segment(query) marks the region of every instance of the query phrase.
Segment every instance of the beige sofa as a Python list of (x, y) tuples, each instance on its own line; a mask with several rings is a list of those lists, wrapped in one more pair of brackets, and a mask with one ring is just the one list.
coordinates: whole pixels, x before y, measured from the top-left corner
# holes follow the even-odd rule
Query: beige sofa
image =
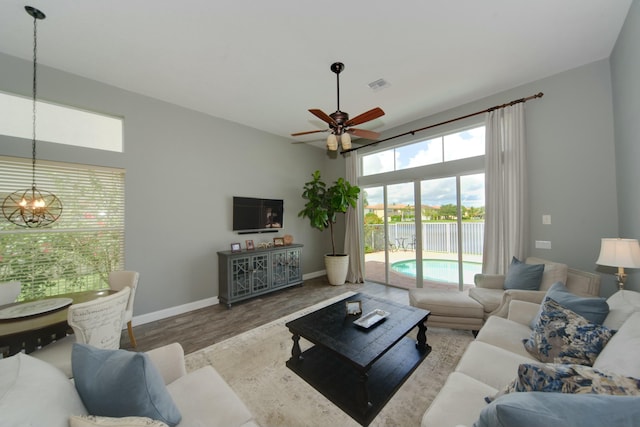
[[(71, 415), (81, 416), (88, 414), (73, 384), (62, 371), (43, 361), (25, 354), (20, 353), (0, 361), (0, 427), (30, 426), (69, 427)], [(189, 373), (186, 372), (183, 349), (179, 344), (175, 343), (148, 352), (149, 357), (162, 376), (169, 392), (182, 417), (178, 427), (259, 427), (251, 413), (240, 399), (219, 374), (209, 365)], [(103, 425), (82, 423), (77, 425)], [(130, 425), (148, 425), (146, 424), (126, 424)]]
[[(531, 331), (529, 324), (538, 312), (540, 305), (526, 301), (517, 300), (518, 295), (514, 295), (509, 302), (506, 318), (490, 316), (474, 340), (465, 351), (454, 372), (450, 374), (445, 384), (423, 416), (421, 427), (443, 427), (472, 426), (486, 406), (485, 397), (494, 395), (508, 384), (516, 377), (518, 366), (522, 363), (540, 363), (525, 350), (522, 340), (530, 337)], [(623, 326), (627, 329), (625, 337), (621, 336), (616, 341), (612, 339), (595, 361), (594, 368), (599, 363), (611, 371), (628, 376), (634, 376), (639, 374), (629, 375), (629, 370), (640, 371), (640, 366), (634, 357), (624, 359), (626, 354), (636, 354), (640, 349), (640, 312), (634, 312), (640, 310), (640, 293), (625, 290), (626, 294), (615, 294), (607, 300), (610, 311), (603, 325), (617, 330)], [(608, 360), (602, 360), (606, 349)], [(614, 360), (622, 356), (624, 360)]]

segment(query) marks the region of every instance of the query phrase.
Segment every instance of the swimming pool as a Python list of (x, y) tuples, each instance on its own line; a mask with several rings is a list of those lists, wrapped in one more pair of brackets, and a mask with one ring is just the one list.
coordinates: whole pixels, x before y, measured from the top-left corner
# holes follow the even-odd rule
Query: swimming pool
[[(458, 263), (456, 260), (422, 259), (423, 273), (423, 279), (437, 281), (453, 283), (458, 283)], [(474, 274), (481, 273), (482, 267), (481, 263), (463, 261), (463, 279), (465, 284), (470, 284), (474, 283)], [(391, 266), (392, 270), (412, 277), (416, 277), (416, 260), (406, 260), (395, 262)]]

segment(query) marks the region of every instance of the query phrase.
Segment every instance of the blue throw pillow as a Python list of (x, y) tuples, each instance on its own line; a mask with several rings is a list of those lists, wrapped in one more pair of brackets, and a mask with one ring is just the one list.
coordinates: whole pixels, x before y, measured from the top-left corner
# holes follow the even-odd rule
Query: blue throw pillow
[(72, 368), (76, 388), (86, 408), (91, 415), (114, 417), (139, 416), (159, 420), (173, 427), (181, 421), (181, 415), (169, 393), (160, 374), (150, 360), (147, 354), (118, 350), (102, 350), (89, 345), (74, 343), (72, 351)]
[[(552, 299), (565, 308), (569, 309), (585, 318), (592, 323), (602, 325), (609, 312), (609, 306), (604, 298), (596, 297), (583, 297), (573, 294), (562, 282), (555, 282), (549, 289), (545, 295), (543, 302), (548, 299)], [(538, 322), (542, 310), (542, 306), (535, 318), (531, 321), (530, 326), (533, 330), (535, 324)]]
[(504, 289), (537, 290), (539, 290), (544, 270), (544, 264), (527, 264), (522, 262), (515, 257), (513, 257), (506, 276), (505, 278)]
[(634, 396), (618, 396), (583, 394), (573, 394), (534, 392), (508, 394), (502, 396), (483, 409), (473, 427), (547, 427), (551, 426), (574, 427), (636, 427), (640, 418), (640, 397)]

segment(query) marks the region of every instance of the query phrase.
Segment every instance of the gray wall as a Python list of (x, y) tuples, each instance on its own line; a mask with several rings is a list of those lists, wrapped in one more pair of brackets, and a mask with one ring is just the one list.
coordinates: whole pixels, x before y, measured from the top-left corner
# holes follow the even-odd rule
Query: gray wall
[[(640, 200), (638, 186), (640, 182), (640, 70), (640, 4), (638, 0), (634, 0), (631, 7), (610, 59), (612, 76), (614, 121), (615, 127), (615, 148), (617, 183), (619, 229), (617, 234), (611, 237), (618, 237), (640, 239)], [(629, 275), (626, 288), (640, 291), (640, 269), (625, 269)]]
[[(294, 145), (279, 137), (45, 67), (39, 67), (39, 98), (125, 117), (125, 153), (119, 154), (44, 143), (38, 145), (38, 158), (126, 168), (126, 267), (142, 273), (135, 312), (136, 316), (208, 298), (218, 295), (216, 251), (228, 249), (230, 243), (252, 238), (257, 242), (267, 238), (257, 235), (243, 237), (231, 232), (231, 196), (236, 195), (284, 198), (286, 231), (304, 246), (304, 273), (323, 270), (322, 255), (330, 250), (329, 235), (312, 229), (296, 215), (303, 205), (299, 191), (314, 169), (320, 169), (328, 182), (344, 174), (344, 160), (328, 158), (323, 151), (302, 144)], [(640, 177), (637, 169), (640, 99), (637, 78), (639, 74), (639, 4), (635, 0), (611, 59), (599, 61), (473, 102), (383, 133), (383, 138), (543, 91), (544, 97), (526, 104), (531, 214), (531, 255), (552, 259), (589, 271), (595, 271), (601, 237), (618, 236), (640, 238), (640, 203), (633, 189)], [(0, 90), (30, 96), (30, 62), (0, 54)], [(0, 155), (30, 157), (29, 141), (0, 137)], [(616, 290), (612, 276), (604, 274), (602, 294), (606, 296)], [(534, 249), (533, 240), (551, 240), (552, 250)], [(628, 287), (640, 290), (639, 278), (632, 272)], [(552, 225), (541, 225), (541, 214), (551, 214)], [(199, 200), (197, 213), (185, 201)], [(343, 228), (341, 219), (338, 236)]]
[[(386, 132), (384, 138), (478, 111), (541, 92), (544, 97), (526, 103), (526, 113), (529, 192), (531, 218), (529, 255), (564, 262), (573, 267), (595, 272), (601, 237), (617, 235), (617, 209), (611, 81), (608, 60), (602, 60), (512, 89)], [(550, 240), (553, 249), (535, 249), (534, 240)], [(602, 295), (609, 295), (616, 288), (603, 277)], [(552, 225), (542, 225), (542, 214), (551, 214)], [(441, 132), (444, 128), (437, 128), (432, 132)]]
[[(231, 200), (234, 195), (285, 199), (284, 233), (293, 234), (295, 242), (304, 244), (303, 269), (305, 274), (324, 270), (322, 255), (330, 250), (330, 238), (317, 232), (296, 215), (303, 206), (301, 195), (303, 183), (310, 179), (313, 171), (326, 169), (330, 177), (344, 171), (344, 159), (329, 160), (323, 151), (303, 144), (294, 145), (282, 138), (253, 129), (45, 67), (39, 67), (39, 99), (125, 117), (125, 153), (117, 153), (44, 143), (38, 143), (38, 158), (43, 159), (126, 168), (125, 254), (126, 268), (141, 272), (134, 314), (139, 315), (218, 296), (217, 261), (216, 251), (229, 249), (230, 243), (253, 239), (255, 243), (272, 239), (274, 234), (239, 236), (231, 231)], [(0, 90), (30, 96), (30, 62), (0, 54)], [(31, 141), (0, 137), (0, 155), (30, 157)]]

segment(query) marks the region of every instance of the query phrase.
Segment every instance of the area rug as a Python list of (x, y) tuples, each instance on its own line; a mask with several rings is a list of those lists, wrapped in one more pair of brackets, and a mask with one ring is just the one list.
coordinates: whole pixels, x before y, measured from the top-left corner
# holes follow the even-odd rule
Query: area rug
[[(186, 356), (187, 371), (192, 371), (208, 364), (214, 367), (244, 402), (262, 427), (343, 426), (341, 427), (358, 426), (358, 423), (286, 367), (285, 362), (289, 359), (292, 345), (291, 335), (284, 325), (289, 321), (349, 296), (354, 292), (348, 292), (274, 321), (252, 330), (190, 354)], [(428, 328), (427, 339), (433, 350), (411, 375), (372, 422), (370, 426), (419, 426), (423, 414), (457, 364), (464, 350), (473, 338), (470, 331)], [(301, 338), (300, 343), (303, 351), (312, 345)]]

